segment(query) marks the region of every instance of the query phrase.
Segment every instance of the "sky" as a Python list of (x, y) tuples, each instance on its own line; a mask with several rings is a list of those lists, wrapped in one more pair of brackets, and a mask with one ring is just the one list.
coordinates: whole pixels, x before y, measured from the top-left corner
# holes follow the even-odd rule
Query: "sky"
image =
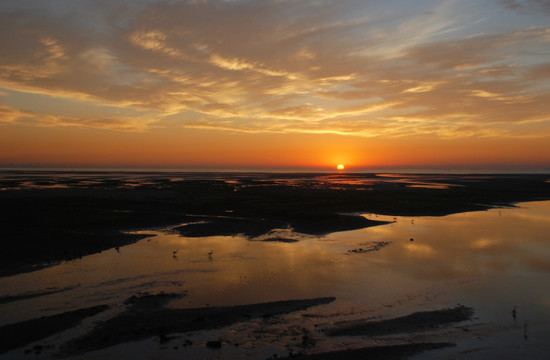
[(1, 0), (0, 5), (0, 167), (157, 168), (190, 169), (333, 169), (340, 163), (353, 170), (384, 168), (475, 169), (518, 169), (550, 172), (550, 0), (261, 0)]

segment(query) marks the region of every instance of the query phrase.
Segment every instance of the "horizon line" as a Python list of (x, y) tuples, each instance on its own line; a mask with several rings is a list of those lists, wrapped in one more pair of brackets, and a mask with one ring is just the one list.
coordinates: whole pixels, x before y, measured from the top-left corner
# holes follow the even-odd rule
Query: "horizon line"
[(275, 167), (146, 167), (102, 166), (8, 166), (0, 165), (0, 171), (5, 172), (96, 172), (157, 173), (305, 173), (348, 174), (387, 173), (392, 173), (415, 174), (413, 173), (432, 174), (550, 174), (550, 166), (536, 167), (523, 166), (493, 167), (486, 166), (470, 167), (402, 167), (398, 166), (388, 167), (367, 167), (347, 168), (343, 170), (338, 170), (335, 168)]

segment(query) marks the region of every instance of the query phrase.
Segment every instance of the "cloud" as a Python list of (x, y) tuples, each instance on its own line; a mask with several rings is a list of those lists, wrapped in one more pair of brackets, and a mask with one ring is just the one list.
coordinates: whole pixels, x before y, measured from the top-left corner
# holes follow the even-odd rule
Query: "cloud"
[(82, 117), (58, 115), (38, 113), (27, 111), (21, 111), (6, 105), (0, 104), (0, 126), (5, 125), (13, 124), (29, 126), (50, 127), (74, 127), (103, 129), (130, 132), (144, 132), (152, 128), (158, 120), (150, 117), (142, 118), (119, 116), (115, 118), (101, 117)]
[(5, 105), (4, 104), (0, 104), (0, 124), (7, 124), (16, 122), (19, 119), (24, 116), (25, 116), (25, 113), (21, 111)]
[[(458, 2), (427, 1), (425, 9), (404, 1), (388, 7), (376, 1), (198, 1), (80, 1), (56, 3), (46, 2), (8, 1), (0, 5), (0, 44), (4, 52), (0, 62), (0, 85), (7, 89), (105, 104), (122, 109), (131, 108), (135, 116), (63, 116), (34, 111), (32, 124), (40, 126), (82, 126), (129, 131), (145, 131), (176, 115), (184, 127), (250, 132), (301, 132), (394, 137), (421, 134), (445, 137), (488, 136), (543, 136), (529, 124), (545, 125), (548, 121), (550, 88), (544, 81), (548, 72), (547, 51), (550, 38), (550, 27), (539, 23), (503, 29), (484, 26), (484, 16), (456, 16)], [(548, 10), (548, 1), (503, 1), (499, 5), (523, 12), (529, 9)], [(4, 107), (4, 124), (24, 118), (19, 109)], [(498, 130), (499, 123), (507, 130)]]
[(546, 0), (497, 0), (501, 5), (506, 8), (523, 13), (543, 13), (550, 14), (550, 1)]

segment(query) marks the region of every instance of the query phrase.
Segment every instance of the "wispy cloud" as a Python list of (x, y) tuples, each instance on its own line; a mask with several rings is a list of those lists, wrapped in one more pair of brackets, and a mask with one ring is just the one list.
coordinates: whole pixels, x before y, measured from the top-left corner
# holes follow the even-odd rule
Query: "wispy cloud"
[(546, 0), (499, 0), (498, 2), (503, 6), (511, 10), (518, 11), (523, 13), (527, 13), (531, 12), (538, 13), (542, 12), (543, 13), (550, 14), (550, 1)]
[(158, 120), (150, 117), (142, 118), (119, 116), (111, 118), (107, 117), (81, 117), (38, 113), (27, 111), (23, 111), (1, 104), (0, 105), (0, 125), (14, 124), (28, 126), (51, 127), (73, 127), (90, 128), (112, 130), (130, 132), (144, 132), (152, 128)]
[[(7, 0), (0, 5), (0, 87), (62, 98), (73, 98), (123, 108), (132, 108), (137, 116), (61, 116), (54, 113), (29, 112), (3, 104), (0, 115), (4, 124), (24, 121), (39, 126), (80, 126), (127, 131), (143, 131), (166, 123), (163, 119), (179, 114), (190, 114), (179, 124), (183, 127), (248, 132), (296, 132), (395, 137), (423, 134), (442, 137), (489, 136), (543, 136), (532, 124), (545, 127), (550, 121), (550, 88), (548, 84), (550, 27), (542, 23), (533, 23), (523, 18), (529, 10), (548, 11), (549, 2), (540, 0), (499, 0), (494, 7), (485, 6), (480, 16), (456, 16), (459, 7), (478, 3), (426, 1), (416, 5), (403, 1), (387, 7), (376, 1), (189, 1), (37, 2), (40, 6), (31, 7), (31, 2)], [(515, 27), (494, 27), (499, 6), (516, 11)], [(506, 131), (499, 130), (497, 124), (506, 125)], [(152, 109), (159, 115), (150, 118)]]

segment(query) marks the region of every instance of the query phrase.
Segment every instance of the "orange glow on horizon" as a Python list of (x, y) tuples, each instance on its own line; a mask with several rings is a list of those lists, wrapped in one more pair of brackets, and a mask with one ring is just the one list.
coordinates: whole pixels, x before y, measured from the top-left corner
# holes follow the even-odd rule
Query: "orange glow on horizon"
[(345, 166), (343, 164), (339, 164), (338, 166), (337, 164), (337, 170), (341, 170), (340, 171), (345, 169)]
[[(330, 135), (284, 134), (227, 134), (220, 132), (208, 133), (203, 130), (192, 130), (182, 135), (163, 128), (143, 134), (69, 128), (4, 126), (2, 130), (5, 140), (2, 145), (6, 151), (0, 152), (0, 164), (12, 164), (17, 167), (34, 166), (112, 167), (206, 169), (293, 169), (334, 171), (336, 164), (345, 164), (345, 170), (361, 171), (365, 169), (390, 168), (467, 168), (504, 167), (509, 164), (545, 167), (548, 142), (544, 139), (467, 139), (445, 140), (418, 138), (385, 139), (373, 138), (367, 143), (361, 138)], [(529, 163), (524, 162), (526, 158), (530, 159)]]

